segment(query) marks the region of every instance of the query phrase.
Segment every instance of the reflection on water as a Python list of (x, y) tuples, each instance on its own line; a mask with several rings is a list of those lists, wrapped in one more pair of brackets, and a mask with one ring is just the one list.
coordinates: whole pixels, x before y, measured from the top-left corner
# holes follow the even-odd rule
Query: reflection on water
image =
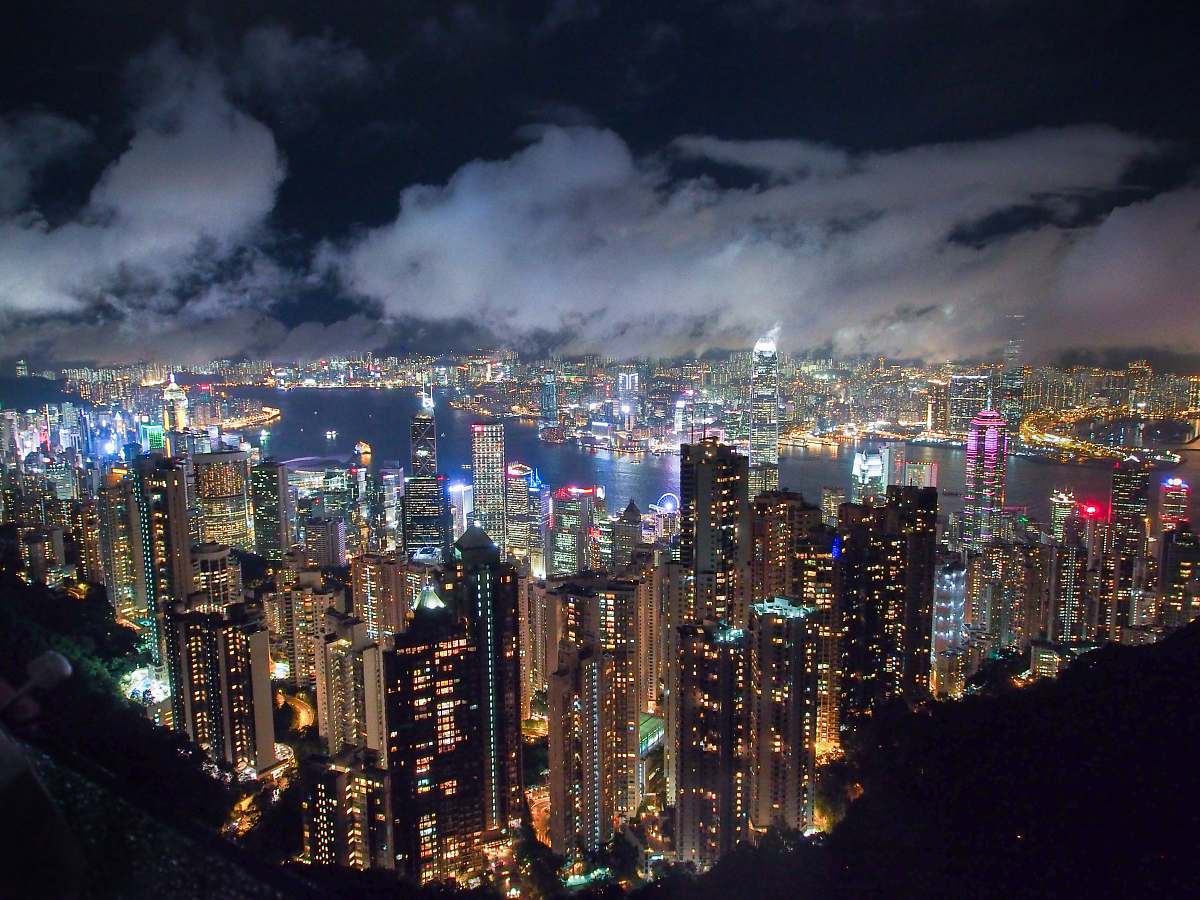
[[(421, 405), (417, 396), (401, 391), (295, 389), (287, 392), (246, 388), (237, 392), (261, 399), (282, 409), (282, 419), (272, 425), (268, 451), (279, 459), (309, 458), (350, 461), (356, 442), (365, 440), (373, 449), (373, 466), (406, 465), (409, 453), (408, 422)], [(538, 440), (534, 423), (509, 419), (506, 426), (508, 460), (523, 462), (537, 469), (548, 485), (593, 484), (605, 487), (610, 509), (620, 509), (631, 497), (644, 510), (666, 492), (678, 492), (678, 456), (634, 456), (584, 450), (572, 445), (551, 445)], [(1067, 466), (1024, 457), (1009, 459), (1008, 504), (1027, 507), (1033, 517), (1044, 520), (1048, 517), (1048, 498), (1053, 489), (1072, 489), (1078, 498), (1108, 501), (1111, 473), (1107, 465)], [(815, 447), (782, 449), (780, 461), (781, 484), (819, 503), (821, 486), (848, 487), (854, 447)], [(469, 478), (470, 426), (476, 416), (440, 403), (437, 412), (440, 467), (454, 480)], [(924, 446), (905, 447), (906, 459), (937, 462), (939, 488), (954, 492), (962, 491), (964, 455), (960, 449)], [(1184, 463), (1171, 473), (1200, 486), (1200, 452), (1184, 452)], [(961, 511), (962, 497), (941, 495), (941, 513)], [(326, 439), (326, 432), (337, 431), (337, 437)], [(1200, 502), (1199, 489), (1193, 493), (1194, 502)], [(258, 433), (247, 435), (256, 444)]]

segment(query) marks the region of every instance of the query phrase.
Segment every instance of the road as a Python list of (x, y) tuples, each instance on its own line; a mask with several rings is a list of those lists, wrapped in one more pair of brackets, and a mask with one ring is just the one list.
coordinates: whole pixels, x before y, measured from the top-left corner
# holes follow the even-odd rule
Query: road
[(315, 720), (315, 709), (303, 698), (298, 696), (284, 695), (284, 703), (290, 707), (293, 713), (295, 722), (294, 726), (296, 730), (302, 730), (314, 724)]

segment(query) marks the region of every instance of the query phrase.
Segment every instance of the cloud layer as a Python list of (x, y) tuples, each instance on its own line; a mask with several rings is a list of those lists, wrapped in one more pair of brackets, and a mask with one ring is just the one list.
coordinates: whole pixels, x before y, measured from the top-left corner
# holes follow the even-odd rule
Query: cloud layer
[[(380, 187), (399, 194), (395, 219), (295, 252), (274, 217), (288, 169), (274, 127), (288, 133), (321, 114), (316, 101), (332, 88), (352, 91), (376, 71), (364, 53), (328, 35), (302, 38), (279, 26), (254, 28), (230, 52), (195, 55), (163, 42), (129, 67), (133, 96), (126, 139), (73, 215), (50, 221), (38, 211), (42, 174), (96, 141), (90, 128), (41, 109), (0, 118), (0, 329), (7, 335), (0, 356), (34, 352), (56, 359), (126, 360), (159, 355), (196, 360), (225, 355), (314, 356), (360, 346), (383, 350), (417, 334), (445, 335), (464, 323), (512, 346), (658, 356), (746, 346), (778, 322), (785, 350), (831, 344), (838, 351), (936, 359), (991, 355), (1003, 340), (1003, 316), (1026, 312), (1031, 352), (1045, 357), (1079, 346), (1117, 345), (1188, 350), (1200, 341), (1200, 188), (1195, 183), (1157, 194), (1128, 182), (1139, 161), (1169, 156), (1173, 148), (1102, 125), (1035, 130), (989, 140), (860, 153), (804, 140), (731, 141), (708, 135), (683, 135), (648, 155), (636, 153), (616, 132), (590, 124), (523, 128), (524, 146), (505, 159), (470, 161), (442, 184)], [(294, 313), (297, 295), (320, 295), (326, 304), (308, 317)]]
[[(1023, 310), (1033, 318), (1032, 349), (1046, 353), (1092, 340), (1157, 344), (1200, 339), (1200, 317), (1191, 315), (1171, 329), (1145, 309), (1185, 309), (1196, 302), (1200, 204), (1190, 189), (1114, 210), (1097, 224), (1079, 224), (1089, 206), (1119, 188), (1131, 164), (1164, 151), (1152, 142), (1105, 127), (1091, 126), (1029, 132), (991, 141), (919, 147), (860, 156), (798, 140), (736, 142), (703, 136), (680, 137), (662, 154), (639, 160), (615, 133), (594, 128), (546, 127), (532, 144), (507, 160), (470, 163), (441, 186), (413, 186), (401, 192), (397, 219), (345, 246), (324, 248), (319, 260), (337, 272), (349, 290), (376, 301), (385, 316), (479, 320), (517, 346), (533, 332), (561, 336), (565, 351), (599, 349), (620, 355), (671, 354), (750, 344), (759, 333), (780, 321), (783, 345), (796, 349), (830, 342), (841, 352), (873, 351), (901, 357), (954, 358), (991, 352), (1004, 337), (998, 326), (1006, 313)], [(752, 187), (723, 187), (717, 177), (674, 177), (679, 160), (738, 170), (752, 178)], [(1007, 217), (1019, 213), (1024, 227), (1006, 227)]]

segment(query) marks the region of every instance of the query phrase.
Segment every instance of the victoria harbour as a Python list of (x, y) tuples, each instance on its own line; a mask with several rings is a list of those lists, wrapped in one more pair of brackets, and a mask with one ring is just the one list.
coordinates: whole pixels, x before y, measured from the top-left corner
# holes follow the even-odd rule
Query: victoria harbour
[[(422, 408), (415, 393), (399, 390), (297, 388), (285, 391), (260, 388), (238, 388), (236, 393), (281, 409), (281, 418), (270, 426), (267, 453), (300, 468), (354, 461), (354, 445), (361, 440), (372, 446), (372, 466), (396, 465), (409, 458), (409, 419)], [(550, 444), (539, 439), (536, 422), (510, 418), (506, 422), (507, 455), (510, 462), (522, 462), (536, 469), (550, 486), (595, 485), (604, 488), (610, 508), (621, 509), (631, 498), (643, 510), (667, 493), (679, 495), (679, 458), (676, 454), (648, 455), (585, 449), (574, 444)], [(1046, 519), (1050, 494), (1056, 490), (1070, 490), (1081, 500), (1106, 505), (1110, 495), (1111, 463), (1069, 465), (1015, 455), (1010, 458), (1009, 506), (1025, 507), (1032, 518)], [(848, 488), (855, 444), (832, 447), (785, 448), (780, 451), (780, 486), (800, 492), (813, 503), (819, 501), (822, 487)], [(437, 412), (441, 466), (450, 479), (470, 482), (470, 428), (479, 416), (438, 401)], [(961, 511), (965, 453), (957, 447), (905, 445), (905, 459), (937, 463), (941, 517)], [(1190, 482), (1200, 481), (1200, 451), (1185, 450), (1181, 466), (1161, 470), (1162, 477), (1179, 476)], [(246, 434), (252, 444), (260, 444), (258, 433)]]

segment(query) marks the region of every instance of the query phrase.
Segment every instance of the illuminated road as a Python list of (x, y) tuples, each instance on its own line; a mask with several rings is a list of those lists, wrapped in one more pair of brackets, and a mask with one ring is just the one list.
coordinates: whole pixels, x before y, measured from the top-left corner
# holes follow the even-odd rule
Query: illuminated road
[(550, 808), (550, 800), (548, 788), (536, 788), (525, 791), (529, 807), (534, 833), (538, 840), (549, 847), (550, 844), (549, 824)]
[(284, 703), (290, 707), (294, 715), (295, 723), (294, 728), (302, 731), (315, 723), (315, 709), (303, 697), (284, 695)]

